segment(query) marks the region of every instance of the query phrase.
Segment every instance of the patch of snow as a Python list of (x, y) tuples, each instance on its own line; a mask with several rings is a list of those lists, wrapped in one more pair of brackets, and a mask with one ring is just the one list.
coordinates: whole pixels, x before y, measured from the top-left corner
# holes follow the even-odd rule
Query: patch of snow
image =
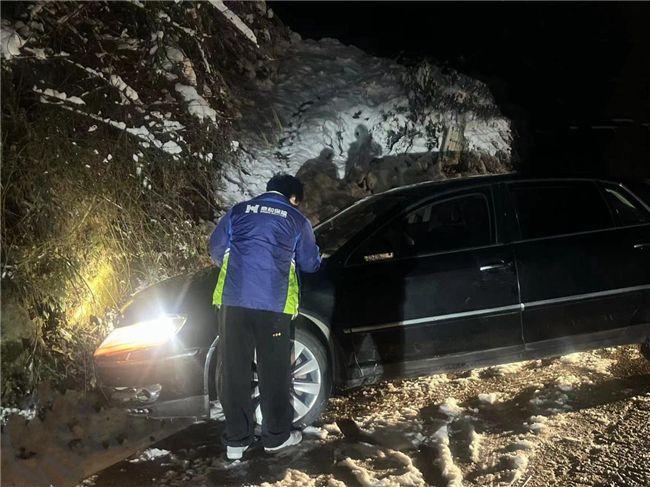
[(439, 410), (450, 418), (458, 417), (463, 412), (463, 408), (459, 406), (456, 399), (449, 397), (444, 400), (444, 402), (439, 406)]
[(154, 448), (150, 448), (143, 451), (137, 458), (129, 460), (130, 463), (136, 463), (149, 461), (153, 460), (157, 458), (168, 456), (170, 453), (170, 451), (162, 449)]
[(473, 462), (478, 463), (480, 459), (480, 452), (482, 437), (482, 435), (476, 432), (473, 426), (470, 431), (470, 441), (469, 446), (470, 454), (470, 458)]
[(199, 95), (194, 87), (177, 83), (175, 86), (175, 90), (180, 93), (187, 105), (189, 113), (203, 121), (206, 118), (210, 119), (216, 125), (216, 111), (210, 107), (207, 101)]
[(36, 413), (36, 409), (22, 409), (7, 407), (0, 406), (0, 424), (5, 424), (7, 420), (10, 415), (15, 414), (20, 416), (27, 420), (31, 420), (35, 417)]
[(546, 424), (548, 421), (548, 417), (541, 415), (535, 415), (530, 417), (528, 421), (525, 424), (530, 430), (536, 433), (540, 433), (546, 429)]
[(241, 32), (252, 42), (258, 47), (259, 47), (257, 39), (255, 35), (251, 29), (243, 22), (239, 16), (238, 16), (227, 7), (222, 0), (208, 0), (211, 5), (212, 5), (220, 12)]
[(561, 391), (566, 392), (573, 390), (576, 386), (580, 385), (581, 381), (579, 378), (573, 375), (569, 375), (567, 376), (561, 376), (557, 378), (555, 382), (557, 386)]
[(433, 437), (438, 450), (439, 456), (435, 461), (439, 466), (442, 472), (443, 477), (446, 479), (448, 487), (462, 487), (463, 476), (461, 470), (454, 462), (453, 456), (449, 446), (450, 444), (449, 440), (448, 425), (445, 424), (436, 431)]
[(349, 468), (352, 472), (358, 482), (364, 487), (376, 487), (379, 483), (378, 479), (375, 478), (370, 471), (349, 457), (347, 457), (338, 463), (338, 465)]
[(44, 48), (25, 48), (25, 51), (34, 54), (35, 58), (39, 60), (46, 60), (47, 58)]
[(480, 393), (478, 396), (478, 400), (483, 403), (491, 404), (492, 405), (496, 403), (499, 399), (500, 395), (499, 393)]
[(582, 353), (578, 352), (579, 353), (574, 353), (565, 355), (560, 357), (560, 362), (570, 364), (579, 363), (583, 355)]
[(423, 474), (413, 463), (412, 459), (405, 454), (399, 451), (389, 450), (388, 455), (403, 466), (405, 470), (404, 473), (397, 475), (391, 475), (381, 480), (381, 485), (388, 486), (410, 486), (414, 487), (418, 486), (425, 485)]
[(504, 146), (508, 146), (510, 141), (510, 126), (508, 121), (504, 119), (494, 119), (487, 121), (481, 120), (474, 117), (470, 119), (466, 119), (464, 134), (467, 144), (467, 148), (471, 150), (483, 151), (492, 154), (496, 153), (498, 150), (502, 150)]
[(303, 434), (307, 435), (308, 436), (313, 436), (317, 437), (322, 440), (328, 437), (328, 432), (326, 429), (313, 426), (307, 426), (302, 430)]
[(331, 424), (327, 424), (323, 425), (323, 429), (325, 429), (328, 433), (336, 435), (341, 435), (342, 433), (339, 427), (336, 423), (329, 423)]
[(77, 105), (85, 105), (85, 102), (80, 98), (76, 96), (69, 96), (65, 93), (49, 88), (42, 90), (34, 86), (33, 91), (40, 94), (66, 102), (71, 103)]
[(0, 42), (1, 48), (0, 50), (2, 57), (8, 60), (15, 56), (21, 55), (21, 49), (26, 41), (17, 33), (15, 29), (3, 22), (3, 23), (0, 29)]
[(515, 453), (510, 456), (511, 468), (511, 476), (510, 483), (512, 484), (520, 479), (524, 474), (528, 466), (529, 460), (528, 455), (520, 451)]
[(161, 61), (161, 66), (167, 79), (172, 81), (178, 78), (172, 71), (174, 65), (180, 66), (183, 75), (188, 83), (192, 86), (196, 86), (197, 82), (196, 74), (191, 60), (178, 48), (171, 46), (167, 46), (164, 50), (164, 55), (159, 58)]
[(505, 364), (489, 367), (489, 370), (494, 371), (495, 375), (502, 376), (509, 374), (515, 373), (521, 370), (521, 369), (527, 362), (515, 362), (513, 363)]
[(96, 125), (91, 125), (88, 129), (87, 131), (90, 133), (91, 133), (97, 130), (98, 126)]
[(110, 84), (115, 87), (125, 96), (130, 100), (134, 102), (139, 102), (139, 96), (137, 92), (132, 88), (118, 75), (112, 74), (110, 77)]
[[(183, 150), (175, 142), (171, 141), (164, 143), (155, 137), (145, 126), (135, 127), (128, 127), (124, 122), (112, 120), (108, 118), (103, 118), (99, 115), (87, 112), (61, 104), (57, 104), (62, 108), (104, 123), (135, 136), (144, 141), (152, 144), (157, 148), (171, 154), (178, 154)], [(47, 103), (52, 103), (46, 98), (42, 96), (40, 102)], [(66, 101), (71, 101), (66, 96)], [(38, 89), (34, 87), (35, 91)]]
[(587, 352), (582, 352), (574, 353), (562, 356), (560, 360), (562, 363), (579, 366), (599, 374), (610, 374), (609, 370), (614, 361), (612, 358), (601, 356), (610, 353), (609, 349)]
[(170, 154), (178, 154), (182, 152), (182, 148), (174, 141), (171, 140), (164, 143), (161, 148), (164, 151)]
[(202, 46), (200, 42), (199, 43), (198, 41), (197, 46), (201, 55), (203, 63), (207, 73), (211, 75), (212, 71), (210, 64), (211, 64), (208, 60), (206, 56)]
[(102, 79), (107, 82), (109, 82), (108, 81), (102, 73), (94, 69), (80, 64), (71, 60), (64, 60), (67, 62), (87, 72), (95, 77), (101, 78)]
[(96, 481), (98, 477), (98, 475), (94, 475), (82, 480), (82, 482), (76, 487), (91, 487), (96, 485)]

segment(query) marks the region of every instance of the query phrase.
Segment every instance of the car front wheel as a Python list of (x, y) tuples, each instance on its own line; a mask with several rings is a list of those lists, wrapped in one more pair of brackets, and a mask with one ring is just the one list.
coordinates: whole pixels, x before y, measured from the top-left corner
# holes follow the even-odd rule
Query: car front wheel
[[(318, 419), (325, 408), (331, 391), (331, 372), (326, 348), (318, 338), (312, 332), (297, 326), (295, 333), (292, 349), (291, 358), (292, 385), (290, 395), (294, 412), (293, 425), (297, 428), (302, 428), (311, 424)], [(258, 381), (255, 360), (252, 365), (253, 369), (252, 396), (256, 422), (261, 425), (262, 419)], [(216, 374), (218, 397), (223, 396), (221, 387), (223, 370), (219, 359)]]

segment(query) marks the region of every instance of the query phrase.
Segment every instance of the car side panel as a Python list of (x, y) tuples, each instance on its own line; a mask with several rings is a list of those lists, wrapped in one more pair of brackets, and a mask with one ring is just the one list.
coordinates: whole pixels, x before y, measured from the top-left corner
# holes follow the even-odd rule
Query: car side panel
[(614, 227), (572, 234), (518, 241), (513, 244), (516, 262), (518, 267), (524, 326), (524, 341), (528, 344), (578, 335), (601, 332), (648, 322), (648, 304), (650, 300), (650, 284), (647, 254), (634, 249), (634, 242), (650, 240), (649, 229), (638, 226), (634, 228)]
[[(334, 328), (343, 328), (355, 351), (354, 373), (359, 367), (381, 377), (385, 368), (406, 370), (408, 363), (446, 355), (504, 347), (523, 347), (519, 297), (516, 273), (510, 245), (496, 242), (489, 246), (415, 257), (351, 265), (336, 272)], [(489, 186), (468, 191), (446, 194), (445, 198), (482, 191), (488, 197), (493, 223), (496, 227), (495, 236), (499, 235), (501, 203), (495, 212)], [(416, 207), (422, 204), (414, 201)]]

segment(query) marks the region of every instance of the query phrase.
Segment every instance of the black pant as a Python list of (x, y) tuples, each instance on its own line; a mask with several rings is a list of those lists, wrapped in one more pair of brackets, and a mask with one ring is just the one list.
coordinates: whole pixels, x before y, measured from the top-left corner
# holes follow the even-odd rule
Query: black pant
[(257, 356), (257, 372), (261, 403), (262, 421), (262, 442), (265, 447), (276, 447), (288, 439), (292, 425), (293, 409), (290, 398), (291, 378), (291, 316), (287, 314), (260, 310), (226, 306), (224, 310), (224, 318), (220, 348), (223, 358), (224, 377), (221, 402), (226, 419), (224, 441), (227, 446), (248, 446), (254, 439), (255, 418), (253, 401), (251, 396), (253, 375), (252, 365), (255, 349)]

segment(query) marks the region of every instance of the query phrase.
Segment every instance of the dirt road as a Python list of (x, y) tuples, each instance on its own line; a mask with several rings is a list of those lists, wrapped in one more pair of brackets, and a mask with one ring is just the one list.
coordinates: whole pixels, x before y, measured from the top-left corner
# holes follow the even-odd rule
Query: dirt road
[(213, 421), (193, 426), (133, 458), (120, 463), (85, 481), (86, 485), (106, 487), (170, 485), (206, 486), (229, 485), (411, 485), (484, 486), (488, 485), (541, 486), (650, 486), (650, 363), (642, 358), (635, 347), (620, 347), (538, 361), (531, 361), (483, 369), (464, 374), (449, 374), (384, 383), (332, 399), (321, 424), (306, 430), (303, 444), (280, 455), (267, 456), (257, 447), (241, 462), (227, 464), (219, 439), (223, 424)]

